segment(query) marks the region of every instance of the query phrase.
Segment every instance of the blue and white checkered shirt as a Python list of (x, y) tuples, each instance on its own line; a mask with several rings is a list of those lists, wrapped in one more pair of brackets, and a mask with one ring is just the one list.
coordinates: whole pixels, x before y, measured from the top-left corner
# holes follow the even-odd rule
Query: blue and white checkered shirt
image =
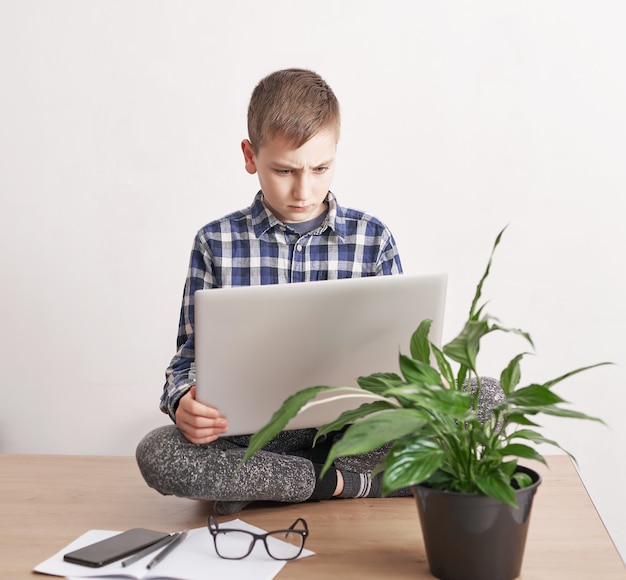
[(195, 384), (194, 343), (194, 294), (197, 289), (284, 283), (395, 274), (402, 272), (401, 263), (392, 234), (387, 227), (376, 218), (359, 211), (339, 206), (333, 194), (329, 192), (327, 199), (328, 211), (326, 219), (318, 229), (303, 235), (297, 234), (273, 215), (264, 205), (262, 192), (258, 192), (250, 208), (235, 212), (206, 225), (197, 233), (191, 254), (181, 310), (176, 353), (166, 371), (166, 382), (161, 400), (161, 410), (174, 419), (179, 399)]

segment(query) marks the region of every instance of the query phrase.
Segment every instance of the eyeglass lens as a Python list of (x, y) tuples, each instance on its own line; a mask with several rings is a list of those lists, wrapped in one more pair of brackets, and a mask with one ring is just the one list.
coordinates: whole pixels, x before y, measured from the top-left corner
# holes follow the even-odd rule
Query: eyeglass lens
[[(233, 530), (220, 530), (214, 537), (216, 551), (220, 557), (230, 559), (238, 559), (247, 556), (252, 550), (256, 539), (255, 536), (245, 531)], [(294, 559), (299, 555), (302, 549), (304, 541), (304, 537), (301, 532), (285, 530), (269, 533), (266, 538), (265, 543), (266, 549), (270, 556), (276, 559), (283, 560)]]

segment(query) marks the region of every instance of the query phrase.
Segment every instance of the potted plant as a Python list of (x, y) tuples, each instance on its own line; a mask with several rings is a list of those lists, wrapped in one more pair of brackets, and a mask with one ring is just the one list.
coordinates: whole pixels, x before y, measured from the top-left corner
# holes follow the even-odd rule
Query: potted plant
[[(552, 388), (568, 377), (605, 363), (578, 368), (545, 383), (520, 386), (520, 364), (526, 352), (516, 355), (502, 370), (499, 381), (504, 395), (486, 414), (479, 404), (485, 380), (476, 367), (482, 338), (492, 333), (514, 333), (533, 348), (530, 334), (518, 329), (505, 327), (479, 307), (483, 285), (490, 272), (493, 256), (505, 230), (497, 236), (485, 271), (477, 286), (468, 317), (459, 335), (440, 349), (428, 340), (431, 321), (423, 320), (413, 334), (410, 343), (410, 355), (399, 355), (400, 373), (382, 372), (358, 378), (358, 386), (372, 394), (372, 401), (345, 413), (319, 430), (318, 436), (349, 427), (331, 448), (325, 466), (327, 470), (338, 457), (363, 453), (388, 445), (389, 449), (377, 472), (383, 471), (383, 495), (410, 486), (417, 500), (430, 570), (433, 575), (445, 579), (511, 579), (519, 576), (533, 496), (540, 483), (540, 477), (534, 470), (518, 465), (518, 459), (547, 462), (532, 444), (560, 445), (546, 438), (537, 430), (536, 415), (543, 414), (578, 419), (601, 420), (561, 406), (566, 403)], [(302, 390), (287, 399), (265, 427), (252, 437), (244, 462), (277, 435), (304, 406), (322, 392), (337, 390), (342, 393), (359, 387), (314, 386)]]

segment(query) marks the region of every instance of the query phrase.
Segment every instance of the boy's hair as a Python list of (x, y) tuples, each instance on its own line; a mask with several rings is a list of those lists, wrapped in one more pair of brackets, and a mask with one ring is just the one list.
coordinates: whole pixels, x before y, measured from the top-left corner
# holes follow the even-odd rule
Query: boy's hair
[(340, 129), (340, 113), (338, 100), (329, 85), (314, 71), (293, 68), (277, 71), (262, 79), (253, 91), (248, 109), (248, 133), (253, 151), (257, 153), (262, 145), (268, 140), (279, 137), (284, 139), (297, 149), (322, 130), (328, 130), (334, 132), (338, 141)]

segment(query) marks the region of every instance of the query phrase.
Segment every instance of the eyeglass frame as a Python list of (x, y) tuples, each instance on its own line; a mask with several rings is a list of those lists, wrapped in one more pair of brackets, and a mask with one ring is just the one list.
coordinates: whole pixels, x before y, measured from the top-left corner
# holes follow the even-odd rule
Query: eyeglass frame
[[(240, 560), (244, 559), (250, 555), (258, 541), (262, 541), (268, 555), (275, 560), (284, 561), (291, 561), (297, 559), (302, 553), (307, 538), (309, 534), (308, 523), (302, 518), (297, 518), (293, 524), (287, 529), (274, 530), (261, 534), (257, 534), (249, 531), (236, 528), (220, 528), (219, 524), (212, 514), (210, 514), (207, 525), (210, 533), (213, 538), (216, 554), (221, 558), (231, 560)], [(217, 549), (217, 535), (221, 532), (238, 532), (247, 534), (253, 537), (254, 541), (250, 543), (247, 553), (239, 557), (232, 557), (222, 556)], [(267, 544), (267, 537), (275, 535), (280, 533), (298, 533), (302, 538), (302, 543), (298, 552), (295, 556), (288, 558), (276, 558), (270, 551)], [(294, 529), (300, 522), (303, 526), (305, 530), (298, 530)]]

